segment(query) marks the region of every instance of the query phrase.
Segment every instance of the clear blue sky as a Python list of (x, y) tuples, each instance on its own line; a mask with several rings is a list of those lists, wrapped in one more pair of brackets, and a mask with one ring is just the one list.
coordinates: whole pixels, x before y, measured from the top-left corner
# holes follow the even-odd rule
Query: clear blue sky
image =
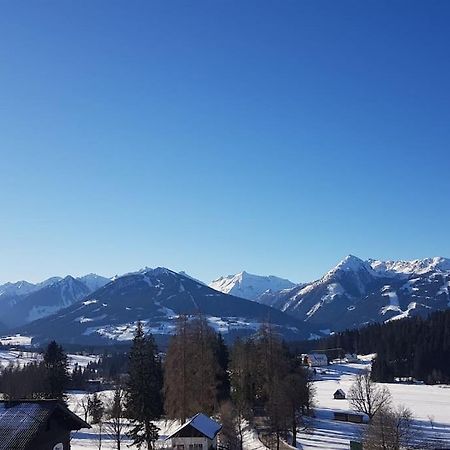
[(0, 2), (0, 201), (0, 281), (23, 279), (38, 280), (57, 274), (96, 272), (107, 276), (159, 264), (207, 280), (244, 269), (254, 273), (283, 275), (299, 282), (316, 278), (350, 252), (363, 258), (404, 259), (450, 254), (450, 1), (334, 1), (230, 1), (226, 0), (158, 1), (9, 1)]

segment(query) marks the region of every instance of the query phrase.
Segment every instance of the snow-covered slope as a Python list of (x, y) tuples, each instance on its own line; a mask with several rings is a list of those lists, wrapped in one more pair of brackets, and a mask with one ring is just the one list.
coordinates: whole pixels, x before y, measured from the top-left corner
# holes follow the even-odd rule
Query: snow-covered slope
[(137, 320), (143, 321), (145, 330), (152, 333), (158, 338), (166, 337), (174, 332), (179, 314), (193, 316), (202, 314), (214, 328), (229, 337), (252, 334), (265, 322), (269, 320), (286, 339), (303, 338), (309, 336), (308, 326), (303, 326), (298, 330), (299, 322), (283, 312), (258, 303), (219, 292), (187, 276), (182, 275), (165, 268), (146, 269), (119, 277), (76, 303), (43, 320), (38, 320), (19, 329), (21, 334), (35, 337), (39, 341), (46, 341), (51, 338), (64, 342), (84, 343), (122, 341), (132, 339)]
[(53, 277), (39, 283), (34, 284), (24, 281), (13, 283), (6, 283), (0, 287), (0, 313), (3, 323), (9, 326), (17, 326), (49, 315), (63, 308), (68, 306), (108, 283), (111, 280), (94, 274), (90, 274), (79, 278), (68, 276), (64, 278), (58, 277)]
[(294, 287), (295, 283), (285, 279), (270, 275), (271, 276), (262, 276), (250, 274), (244, 271), (237, 274), (221, 277), (213, 281), (209, 285), (210, 287), (218, 291), (251, 300), (257, 300), (260, 296), (268, 291), (275, 292)]
[(425, 315), (435, 310), (443, 309), (450, 306), (449, 290), (450, 286), (450, 260), (443, 258), (432, 258), (410, 261), (390, 261), (386, 262), (375, 260), (364, 261), (354, 256), (349, 255), (320, 279), (314, 282), (277, 293), (265, 297), (267, 302), (303, 321), (317, 324), (318, 329), (340, 330), (346, 328), (358, 327), (365, 324), (399, 319), (415, 315)]

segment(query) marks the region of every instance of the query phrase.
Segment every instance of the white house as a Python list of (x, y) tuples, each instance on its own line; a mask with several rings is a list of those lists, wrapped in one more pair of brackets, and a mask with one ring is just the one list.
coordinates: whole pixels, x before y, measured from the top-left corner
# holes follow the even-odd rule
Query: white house
[(328, 360), (326, 355), (325, 354), (315, 353), (312, 353), (308, 354), (302, 355), (302, 360), (303, 364), (307, 365), (310, 367), (316, 367), (327, 366), (328, 364)]
[(177, 450), (217, 450), (217, 435), (223, 426), (202, 413), (199, 413), (178, 428), (170, 435), (165, 439), (171, 443), (171, 448)]

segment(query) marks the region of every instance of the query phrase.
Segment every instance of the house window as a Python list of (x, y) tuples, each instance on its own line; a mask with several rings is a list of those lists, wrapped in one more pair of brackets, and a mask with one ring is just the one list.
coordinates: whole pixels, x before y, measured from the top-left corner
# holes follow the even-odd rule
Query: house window
[(203, 450), (203, 444), (199, 443), (201, 444), (190, 444), (189, 446), (189, 450)]

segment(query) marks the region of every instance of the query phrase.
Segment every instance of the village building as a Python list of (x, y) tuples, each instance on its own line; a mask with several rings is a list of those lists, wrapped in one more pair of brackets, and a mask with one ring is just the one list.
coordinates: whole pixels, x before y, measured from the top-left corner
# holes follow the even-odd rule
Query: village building
[(223, 426), (204, 414), (199, 413), (182, 425), (165, 439), (171, 443), (171, 448), (175, 450), (217, 450), (217, 435)]
[(337, 389), (334, 394), (334, 399), (342, 400), (346, 398), (346, 396), (345, 392), (341, 389)]
[(328, 360), (326, 355), (325, 354), (315, 353), (312, 353), (308, 354), (303, 354), (302, 357), (302, 363), (310, 367), (320, 367), (327, 366), (328, 364)]
[(55, 400), (21, 400), (19, 401), (0, 401), (0, 450), (70, 450), (70, 432), (91, 426), (69, 410), (62, 402)]

